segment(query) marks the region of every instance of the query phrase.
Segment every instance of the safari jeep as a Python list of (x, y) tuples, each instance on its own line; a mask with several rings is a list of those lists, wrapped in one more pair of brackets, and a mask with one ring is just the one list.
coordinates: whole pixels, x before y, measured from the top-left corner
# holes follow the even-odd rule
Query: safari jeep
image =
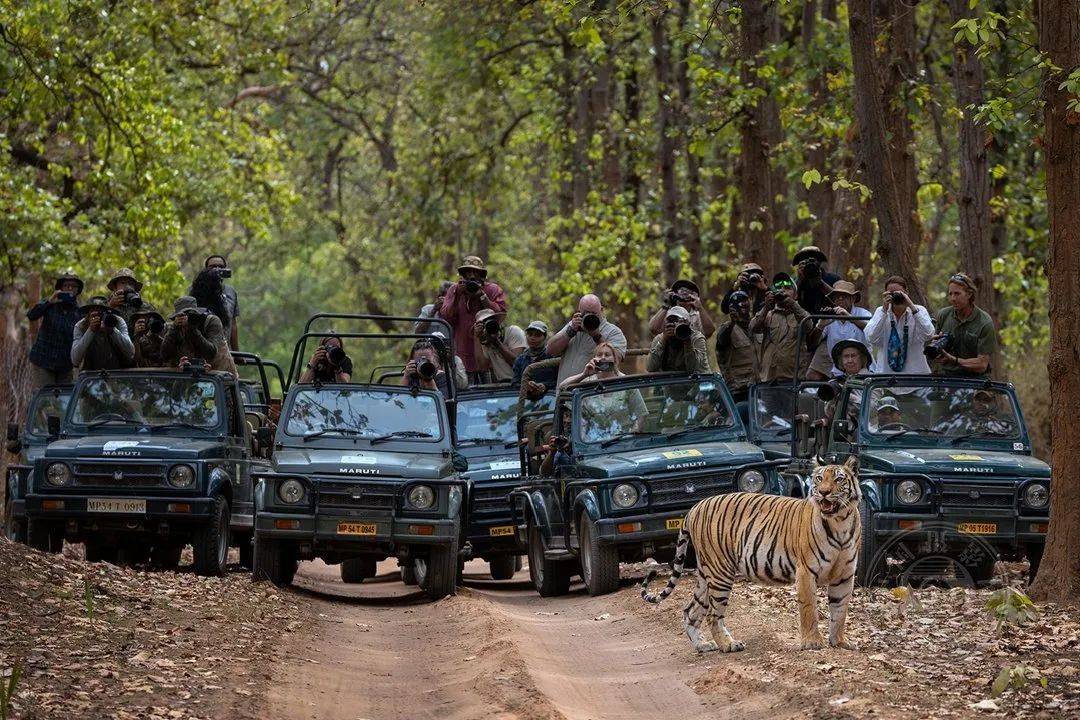
[(264, 464), (245, 418), (238, 382), (230, 373), (191, 371), (147, 370), (105, 371), (80, 374), (57, 437), (33, 463), (32, 479), (25, 495), (28, 543), (42, 550), (59, 551), (63, 540), (85, 543), (87, 559), (139, 563), (149, 559), (160, 567), (175, 568), (185, 544), (193, 544), (195, 571), (203, 575), (223, 574), (230, 544), (240, 545), (241, 563), (251, 563), (252, 501), (251, 470)]
[[(26, 529), (24, 500), (34, 463), (43, 453), (47, 444), (59, 435), (59, 421), (64, 415), (72, 390), (72, 385), (56, 385), (40, 388), (31, 399), (23, 427), (14, 422), (7, 427), (6, 450), (16, 456), (16, 462), (8, 465), (3, 518), (6, 538), (14, 541), (26, 543)], [(50, 417), (55, 418), (50, 429)]]
[(529, 446), (525, 481), (511, 494), (519, 544), (528, 551), (531, 578), (539, 594), (546, 596), (566, 593), (571, 576), (580, 573), (590, 594), (610, 593), (618, 587), (620, 561), (671, 558), (684, 515), (699, 499), (734, 491), (778, 493), (782, 488), (774, 467), (786, 461), (765, 462), (763, 451), (750, 443), (721, 376), (662, 373), (582, 383), (562, 389), (555, 404), (553, 441), (564, 446), (551, 477), (540, 476), (542, 422), (528, 421), (521, 426)]
[(467, 545), (464, 555), (482, 558), (489, 563), (492, 579), (509, 580), (521, 566), (521, 551), (516, 541), (508, 494), (520, 484), (521, 470), (518, 448), (517, 421), (520, 413), (552, 408), (553, 397), (549, 394), (537, 401), (520, 400), (518, 389), (503, 385), (473, 387), (460, 392), (457, 402), (456, 449), (468, 460), (469, 470), (461, 475), (468, 483), (468, 523), (465, 535)]
[(1050, 466), (1032, 456), (1027, 429), (1012, 385), (1003, 383), (925, 375), (869, 376), (852, 377), (840, 390), (821, 456), (838, 459), (857, 454), (864, 497), (862, 511), (864, 534), (857, 578), (864, 584), (892, 581), (918, 582), (947, 574), (945, 581), (978, 584), (990, 580), (996, 559), (1029, 559), (1032, 578), (1041, 558), (1048, 526)]

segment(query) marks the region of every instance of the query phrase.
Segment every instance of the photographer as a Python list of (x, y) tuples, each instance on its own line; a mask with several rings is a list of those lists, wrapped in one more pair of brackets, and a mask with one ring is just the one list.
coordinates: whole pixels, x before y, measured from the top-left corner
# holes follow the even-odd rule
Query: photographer
[(736, 402), (745, 401), (748, 397), (749, 387), (757, 381), (760, 374), (759, 363), (759, 346), (749, 328), (750, 318), (750, 296), (742, 290), (732, 290), (727, 293), (721, 304), (721, 311), (729, 315), (729, 320), (721, 325), (716, 335), (716, 354), (719, 368)]
[(564, 327), (552, 337), (547, 346), (547, 352), (554, 357), (561, 357), (558, 376), (558, 385), (562, 385), (568, 377), (582, 372), (593, 355), (598, 345), (604, 342), (610, 343), (618, 352), (620, 356), (625, 355), (627, 348), (626, 338), (621, 329), (606, 320), (601, 300), (594, 294), (583, 295), (578, 304), (578, 310)]
[[(547, 325), (539, 320), (533, 320), (525, 330), (527, 347), (514, 362), (512, 385), (516, 387), (520, 387), (525, 369), (531, 364), (554, 358), (547, 351), (547, 340), (549, 331)], [(540, 397), (548, 390), (554, 388), (557, 383), (557, 372), (553, 367), (533, 374), (530, 390), (533, 397)]]
[(101, 295), (90, 298), (87, 304), (79, 308), (79, 312), (83, 317), (73, 328), (73, 340), (70, 352), (71, 363), (83, 371), (112, 370), (131, 367), (134, 360), (135, 351), (125, 320), (110, 307), (106, 298)]
[(474, 256), (467, 256), (458, 268), (460, 280), (449, 288), (437, 312), (439, 317), (447, 321), (453, 330), (453, 343), (456, 351), (462, 359), (472, 382), (478, 376), (480, 369), (473, 341), (474, 328), (477, 313), (485, 309), (498, 313), (506, 313), (507, 299), (503, 290), (496, 284), (487, 280), (487, 271), (481, 258)]
[(108, 306), (120, 317), (124, 320), (126, 326), (130, 328), (132, 324), (131, 319), (134, 313), (142, 309), (151, 310), (155, 309), (151, 304), (142, 299), (140, 293), (143, 285), (129, 268), (121, 268), (108, 283), (107, 287), (111, 294), (108, 298)]
[(197, 302), (193, 296), (181, 296), (174, 301), (174, 312), (164, 337), (161, 348), (163, 364), (170, 367), (178, 366), (181, 358), (187, 357), (193, 364), (203, 360), (210, 364), (211, 369), (231, 372), (235, 375), (236, 369), (229, 351), (221, 320), (215, 315), (197, 306)]
[(759, 264), (751, 262), (742, 265), (733, 290), (742, 291), (750, 298), (750, 314), (756, 314), (763, 306), (769, 289), (764, 270)]
[(904, 373), (909, 374), (929, 374), (931, 370), (923, 350), (926, 343), (934, 333), (933, 321), (925, 307), (914, 304), (906, 293), (907, 287), (905, 279), (900, 276), (890, 276), (886, 281), (881, 303), (864, 329), (866, 339), (872, 350), (874, 358), (874, 372), (884, 374)]
[[(436, 296), (434, 301), (423, 306), (420, 311), (418, 317), (425, 319), (432, 319), (437, 317), (445, 299), (446, 294), (453, 283), (449, 281), (442, 281), (437, 290)], [(418, 321), (414, 326), (414, 333), (425, 333), (429, 332), (431, 322)]]
[(505, 382), (513, 379), (513, 364), (527, 346), (525, 333), (519, 326), (513, 325), (503, 328), (502, 323), (504, 315), (496, 313), (489, 309), (484, 309), (477, 313), (473, 331), (474, 353), (477, 360), (477, 372), (491, 382)]
[(650, 319), (649, 327), (654, 336), (663, 334), (668, 309), (677, 306), (686, 309), (690, 317), (690, 324), (693, 329), (703, 334), (706, 339), (712, 336), (716, 329), (715, 324), (703, 306), (700, 300), (700, 292), (697, 285), (689, 280), (681, 279), (672, 284), (671, 288), (664, 290), (662, 307)]
[(991, 371), (990, 360), (996, 348), (996, 334), (992, 318), (975, 304), (976, 285), (966, 274), (958, 273), (949, 278), (947, 298), (950, 305), (938, 312), (935, 323), (938, 334), (932, 337), (926, 348), (927, 357), (937, 364), (939, 374), (969, 377), (988, 377)]
[(311, 383), (317, 381), (321, 383), (350, 383), (353, 367), (351, 359), (344, 351), (342, 339), (337, 336), (323, 337), (318, 347), (313, 353), (307, 365), (298, 382), (303, 383)]
[(771, 289), (762, 308), (751, 320), (749, 326), (751, 333), (763, 333), (760, 380), (766, 382), (773, 380), (792, 380), (795, 374), (799, 324), (807, 320), (809, 313), (796, 302), (797, 286), (788, 273), (779, 273), (774, 276)]
[(163, 367), (162, 345), (164, 341), (165, 323), (164, 318), (157, 312), (143, 310), (133, 315), (133, 323), (132, 334), (135, 351), (135, 366), (142, 368), (152, 368)]
[(851, 320), (819, 320), (807, 334), (808, 347), (816, 347), (806, 377), (811, 380), (827, 380), (831, 377), (841, 375), (840, 371), (830, 359), (835, 345), (842, 340), (854, 340), (867, 345), (863, 329), (871, 315), (867, 309), (854, 305), (862, 296), (853, 283), (842, 280), (838, 280), (833, 284), (831, 292), (827, 296), (831, 306), (821, 307), (821, 313), (851, 317)]
[(547, 443), (541, 447), (544, 457), (539, 466), (539, 472), (542, 477), (554, 477), (558, 468), (563, 467), (567, 468), (573, 466), (572, 453), (572, 446), (570, 437), (571, 431), (571, 415), (568, 405), (564, 405), (562, 411), (562, 429), (563, 435), (554, 435), (548, 439)]
[(654, 338), (647, 360), (646, 367), (647, 372), (660, 372), (671, 371), (702, 374), (709, 373), (710, 369), (705, 335), (692, 327), (690, 313), (682, 305), (675, 305), (667, 310), (663, 331)]
[(792, 261), (797, 273), (798, 291), (796, 299), (799, 305), (809, 313), (813, 314), (820, 313), (822, 308), (830, 306), (828, 296), (833, 284), (842, 278), (826, 269), (827, 257), (817, 246), (806, 246), (795, 254)]
[(445, 398), (449, 398), (449, 387), (442, 361), (435, 346), (430, 340), (420, 339), (415, 342), (411, 350), (409, 359), (403, 368), (402, 373), (401, 385), (416, 389), (439, 390)]
[(29, 321), (42, 320), (29, 355), (33, 378), (34, 388), (50, 385), (71, 383), (73, 379), (73, 369), (71, 355), (74, 328), (80, 318), (78, 298), (84, 287), (83, 281), (73, 274), (64, 274), (56, 279), (53, 293), (29, 309), (26, 315)]
[[(232, 277), (232, 271), (225, 257), (221, 255), (211, 255), (204, 261), (204, 270), (214, 271), (220, 281), (220, 290), (215, 282), (210, 291), (219, 293), (221, 301), (220, 306), (221, 313), (214, 311), (222, 321), (224, 330), (231, 350), (238, 350), (238, 327), (239, 310), (237, 293), (234, 287), (223, 281)], [(200, 281), (197, 277), (190, 294), (198, 300), (201, 307), (211, 308), (209, 293), (204, 289), (200, 289), (197, 293), (195, 285)]]

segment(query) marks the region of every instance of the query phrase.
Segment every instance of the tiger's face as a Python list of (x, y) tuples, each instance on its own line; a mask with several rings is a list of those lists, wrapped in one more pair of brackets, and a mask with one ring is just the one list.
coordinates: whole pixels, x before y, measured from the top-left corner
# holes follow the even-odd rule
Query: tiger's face
[(818, 506), (823, 515), (830, 516), (835, 514), (847, 506), (858, 502), (861, 496), (857, 476), (854, 465), (856, 461), (852, 458), (842, 465), (837, 464), (820, 466), (814, 469), (812, 477), (812, 492), (809, 500)]

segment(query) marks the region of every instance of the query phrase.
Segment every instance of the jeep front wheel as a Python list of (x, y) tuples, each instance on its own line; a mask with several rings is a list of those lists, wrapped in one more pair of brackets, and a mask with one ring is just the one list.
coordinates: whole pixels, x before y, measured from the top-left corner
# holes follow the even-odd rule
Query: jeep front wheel
[(414, 567), (419, 586), (423, 589), (430, 599), (437, 600), (447, 596), (456, 594), (456, 589), (459, 563), (458, 558), (458, 542), (456, 538), (446, 545), (432, 545), (426, 558), (417, 557), (414, 561)]
[(295, 549), (291, 544), (287, 544), (277, 540), (255, 536), (252, 577), (257, 581), (266, 580), (279, 587), (284, 587), (290, 585), (296, 573), (298, 564)]
[(173, 541), (164, 540), (155, 542), (150, 554), (150, 562), (152, 567), (159, 570), (172, 571), (176, 570), (180, 563), (184, 544), (179, 542)]
[(418, 581), (416, 571), (411, 559), (408, 563), (399, 565), (400, 573), (402, 582), (407, 586), (414, 586), (418, 585)]
[(205, 576), (220, 576), (225, 573), (230, 542), (229, 531), (229, 506), (224, 497), (216, 496), (212, 503), (209, 522), (195, 531), (192, 538), (195, 574)]
[(52, 553), (60, 553), (63, 547), (64, 531), (62, 526), (40, 520), (29, 518), (27, 522), (27, 544), (31, 547), (40, 551)]
[(14, 502), (8, 497), (5, 502), (4, 509), (4, 534), (6, 538), (14, 542), (19, 542), (24, 544), (27, 543), (25, 522), (24, 519), (15, 517), (13, 508)]
[(490, 558), (488, 562), (491, 577), (495, 580), (507, 580), (512, 579), (515, 573), (520, 567), (520, 560), (519, 556), (513, 555), (501, 555)]
[(582, 578), (590, 595), (595, 596), (610, 593), (618, 589), (620, 565), (617, 547), (612, 544), (600, 544), (599, 535), (593, 522), (587, 515), (583, 514), (579, 526), (580, 552), (582, 572)]
[(341, 578), (342, 582), (351, 584), (360, 583), (367, 579), (373, 578), (376, 573), (376, 559), (368, 557), (360, 557), (358, 558), (352, 558), (342, 561), (340, 568)]
[(530, 576), (539, 595), (543, 597), (551, 597), (565, 595), (569, 589), (571, 573), (571, 564), (566, 561), (548, 560), (545, 556), (545, 549), (542, 535), (539, 528), (530, 524), (528, 534), (528, 551)]

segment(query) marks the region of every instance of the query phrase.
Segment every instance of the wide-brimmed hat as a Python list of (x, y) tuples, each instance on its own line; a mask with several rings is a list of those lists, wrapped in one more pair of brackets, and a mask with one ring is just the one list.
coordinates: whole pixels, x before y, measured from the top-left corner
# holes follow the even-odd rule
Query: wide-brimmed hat
[(482, 322), (494, 317), (498, 316), (500, 314), (489, 308), (484, 308), (476, 313), (474, 322)]
[(974, 398), (981, 398), (989, 401), (993, 401), (996, 397), (995, 392), (984, 388), (975, 391), (973, 395)]
[(681, 320), (688, 322), (690, 321), (690, 314), (686, 309), (679, 305), (675, 305), (667, 310), (665, 315), (665, 319), (668, 318), (675, 317)]
[(731, 290), (723, 297), (721, 304), (721, 311), (726, 314), (728, 314), (732, 304), (748, 302), (749, 300), (749, 295), (745, 292), (741, 290)]
[(107, 284), (107, 288), (111, 291), (115, 290), (114, 286), (120, 279), (128, 279), (132, 281), (135, 286), (135, 291), (142, 291), (143, 283), (138, 280), (131, 269), (127, 268), (120, 268)]
[(525, 332), (533, 331), (541, 333), (546, 336), (549, 334), (549, 327), (542, 321), (538, 320), (534, 320), (526, 327)]
[(69, 281), (77, 282), (78, 288), (76, 295), (81, 294), (84, 288), (84, 282), (77, 276), (71, 273), (65, 273), (58, 276), (55, 281), (54, 286), (54, 290), (60, 290), (62, 283)]
[(131, 322), (134, 326), (135, 321), (144, 317), (150, 320), (156, 319), (164, 322), (164, 318), (161, 314), (154, 310), (141, 310), (131, 314)]
[(487, 271), (483, 260), (477, 256), (466, 256), (458, 268), (458, 272), (460, 273), (464, 270), (470, 269), (480, 271), (486, 278)]
[(864, 367), (869, 367), (872, 362), (872, 357), (869, 350), (865, 344), (857, 340), (851, 339), (845, 339), (837, 342), (832, 349), (831, 354), (834, 365), (837, 369), (843, 371), (841, 364), (841, 355), (844, 349), (851, 348), (855, 348), (859, 350), (864, 360)]
[(193, 296), (187, 295), (177, 297), (174, 301), (173, 306), (174, 311), (170, 317), (174, 318), (188, 310), (194, 309), (198, 309), (198, 302)]
[(861, 297), (861, 293), (857, 290), (855, 285), (849, 281), (841, 280), (832, 284), (832, 289), (828, 294), (830, 297), (834, 294), (838, 293), (853, 296), (855, 302), (858, 302)]
[(79, 309), (80, 316), (86, 316), (91, 310), (100, 309), (106, 312), (111, 313), (115, 312), (112, 308), (108, 306), (108, 299), (103, 296), (91, 296)]
[(825, 253), (816, 246), (806, 246), (799, 250), (794, 256), (792, 260), (793, 266), (798, 265), (804, 260), (811, 259), (817, 259), (820, 263), (825, 263), (828, 259)]
[(672, 284), (671, 288), (673, 292), (678, 292), (679, 289), (684, 288), (689, 290), (695, 294), (700, 296), (700, 291), (697, 285), (693, 281), (686, 279), (679, 279)]
[(747, 273), (759, 273), (763, 275), (766, 274), (764, 270), (760, 265), (756, 263), (750, 262), (742, 265), (740, 272)]

